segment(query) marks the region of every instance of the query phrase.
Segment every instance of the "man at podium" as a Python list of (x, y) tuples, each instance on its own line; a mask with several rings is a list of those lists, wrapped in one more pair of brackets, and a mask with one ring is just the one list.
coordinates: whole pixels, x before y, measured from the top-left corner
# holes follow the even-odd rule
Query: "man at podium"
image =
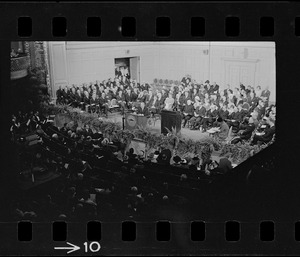
[(169, 93), (169, 94), (165, 101), (165, 105), (164, 109), (170, 111), (172, 111), (173, 110), (173, 106), (175, 101), (172, 95), (172, 93)]

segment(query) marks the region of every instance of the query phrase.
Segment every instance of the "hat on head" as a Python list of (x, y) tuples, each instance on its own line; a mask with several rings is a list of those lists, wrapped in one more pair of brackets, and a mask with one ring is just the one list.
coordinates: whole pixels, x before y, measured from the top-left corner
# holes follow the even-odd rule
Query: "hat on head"
[(208, 80), (206, 80), (205, 83), (210, 83), (210, 81)]

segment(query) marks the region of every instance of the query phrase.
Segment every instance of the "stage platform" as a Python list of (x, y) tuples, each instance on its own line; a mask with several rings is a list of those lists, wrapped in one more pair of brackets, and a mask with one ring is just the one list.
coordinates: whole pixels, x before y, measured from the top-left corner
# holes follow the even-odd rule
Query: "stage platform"
[[(181, 134), (183, 138), (197, 141), (199, 140), (200, 141), (204, 139), (209, 137), (209, 133), (207, 132), (202, 132), (199, 130), (191, 130), (188, 128), (181, 128)], [(105, 121), (113, 122), (119, 124), (121, 128), (122, 126), (122, 114), (119, 112), (115, 112), (111, 113), (109, 112), (107, 117), (103, 116), (100, 117), (101, 120)], [(152, 133), (156, 134), (160, 134), (161, 132), (161, 121), (160, 119), (155, 122), (155, 126), (152, 121), (152, 125), (147, 124), (146, 128)], [(63, 120), (59, 119), (55, 119), (55, 125), (59, 127), (60, 127), (66, 122), (68, 122), (72, 120), (69, 118), (64, 118)], [(221, 153), (213, 151), (212, 155), (212, 159), (218, 161), (220, 160), (219, 154)]]
[[(201, 140), (210, 137), (208, 132), (202, 132), (199, 130), (191, 130), (188, 128), (181, 128), (181, 134), (183, 138), (188, 139), (197, 140)], [(103, 117), (103, 120), (108, 120), (112, 122), (116, 122), (122, 126), (122, 117), (121, 113), (117, 112), (115, 113), (109, 113), (107, 118)], [(157, 120), (154, 126), (154, 124), (150, 125), (148, 124), (146, 128), (150, 130), (148, 131), (158, 134), (162, 133), (161, 132), (161, 120)], [(212, 151), (212, 160), (218, 161), (219, 163), (220, 157), (220, 152), (216, 151)]]
[[(182, 128), (181, 131), (182, 136), (187, 139), (198, 140), (200, 140), (209, 137), (209, 133), (207, 132), (200, 132), (200, 130), (191, 130), (188, 128)], [(121, 125), (122, 127), (122, 115), (118, 112), (114, 113), (110, 113), (108, 114), (108, 118), (103, 117), (102, 119), (104, 120), (108, 120), (112, 122), (115, 122)], [(155, 123), (155, 126), (154, 124), (150, 125), (148, 123), (146, 128), (150, 130), (150, 132), (157, 133), (155, 134), (160, 134), (161, 132), (161, 120), (157, 120)]]

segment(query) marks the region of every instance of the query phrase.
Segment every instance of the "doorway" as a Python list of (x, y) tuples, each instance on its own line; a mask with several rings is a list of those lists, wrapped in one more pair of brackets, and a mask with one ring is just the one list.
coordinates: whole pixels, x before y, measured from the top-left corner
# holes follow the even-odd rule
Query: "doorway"
[(115, 76), (120, 76), (122, 75), (137, 81), (139, 84), (140, 82), (140, 57), (130, 57), (128, 58), (115, 58)]

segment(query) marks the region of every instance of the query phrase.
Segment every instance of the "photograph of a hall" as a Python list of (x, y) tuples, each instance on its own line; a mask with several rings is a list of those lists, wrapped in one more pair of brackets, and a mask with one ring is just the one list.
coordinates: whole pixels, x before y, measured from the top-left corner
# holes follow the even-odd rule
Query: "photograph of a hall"
[[(240, 185), (252, 183), (254, 188), (259, 176), (274, 168), (274, 154), (276, 111), (276, 73), (275, 42), (137, 42), (19, 41), (11, 43), (11, 87), (13, 98), (11, 102), (11, 123), (9, 127), (12, 145), (17, 149), (16, 175), (17, 185), (24, 198), (13, 201), (14, 219), (26, 217), (33, 220), (47, 220), (57, 218), (64, 220), (99, 219), (156, 218), (166, 214), (161, 209), (175, 208), (177, 213), (183, 205), (184, 215), (197, 215), (198, 206), (205, 206), (204, 217), (213, 211), (213, 207), (206, 204), (211, 200), (226, 201), (217, 193), (223, 190), (233, 197), (241, 197), (249, 192), (228, 187), (229, 176)], [(37, 205), (32, 204), (33, 198)]]

